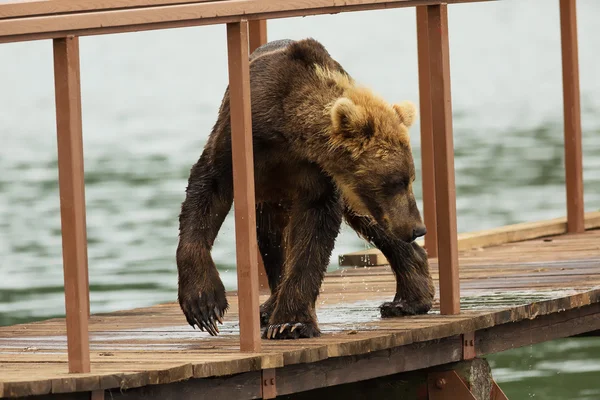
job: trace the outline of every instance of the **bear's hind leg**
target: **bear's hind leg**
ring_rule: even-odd
[[[396,293],[393,301],[382,304],[380,308],[382,317],[390,317],[407,315],[426,314],[431,308],[435,292],[432,278],[429,269],[427,255],[424,249],[415,242],[409,243],[396,239],[387,234],[383,229],[366,218],[354,215],[350,210],[346,210],[345,215],[346,221],[356,232],[378,248],[388,260],[396,278],[397,286]]]
[[[289,226],[286,232],[286,246],[284,275],[277,292],[277,296],[274,309],[270,319],[268,328],[264,330],[263,337],[270,339],[290,339],[315,337],[321,335],[317,323],[315,305],[323,278],[341,225],[342,217],[342,210],[336,190],[332,187],[327,193],[316,199],[302,199],[293,205]]]
[[[210,253],[218,232],[233,202],[231,164],[215,165],[205,151],[197,162],[192,168],[179,220],[180,224],[179,241],[176,254],[178,273],[178,299],[182,310],[188,322],[192,327],[197,326],[203,331],[205,330],[214,336],[218,334],[217,321],[222,323],[222,318],[228,308],[224,287]]]
[[[279,204],[261,203],[256,206],[257,232],[258,244],[265,268],[271,293],[271,297],[260,306],[260,318],[261,328],[266,326],[274,309],[277,289],[282,277],[285,252],[283,237],[284,231],[289,219],[289,210],[285,207]]]

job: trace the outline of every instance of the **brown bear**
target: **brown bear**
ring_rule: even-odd
[[[264,338],[308,338],[320,335],[315,312],[315,304],[343,218],[361,236],[380,249],[390,262],[397,282],[397,292],[394,300],[381,306],[383,317],[427,313],[431,307],[434,293],[426,253],[414,240],[426,233],[413,193],[415,172],[408,131],[415,117],[415,107],[409,102],[390,105],[367,88],[357,85],[353,79],[319,42],[309,38],[297,41],[283,40],[267,43],[250,55],[251,101],[258,243],[272,295],[260,308]],[[178,300],[188,323],[216,336],[217,327],[228,307],[225,290],[210,253],[217,234],[232,205],[233,195],[229,96],[227,88],[219,110],[218,118],[198,162],[192,167],[179,219],[180,233],[176,257],[178,269]]]

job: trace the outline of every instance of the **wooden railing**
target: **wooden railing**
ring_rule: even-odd
[[[447,4],[474,2],[487,0],[333,0],[129,0],[22,0],[0,4],[0,43],[53,38],[61,211],[69,370],[74,373],[90,371],[88,329],[89,297],[79,61],[79,36],[226,23],[228,48],[234,182],[234,195],[240,330],[240,347],[242,351],[259,352],[261,348],[259,328],[259,257],[257,252],[248,53],[266,41],[266,19],[400,7],[416,7],[418,43],[424,219],[429,232],[424,239],[430,256],[439,256],[441,314],[456,314],[460,312],[456,210],[449,57]],[[582,232],[584,227],[581,128],[580,117],[576,12],[576,0],[560,0],[565,126],[565,154],[568,232]]]

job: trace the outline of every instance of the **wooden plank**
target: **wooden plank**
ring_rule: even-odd
[[[60,14],[78,12],[133,8],[151,6],[169,5],[215,1],[225,1],[223,0],[89,0],[83,1],[61,0],[26,0],[8,1],[4,0],[0,5],[0,19],[34,16],[53,14]]]
[[[584,232],[584,211],[582,145],[581,115],[579,77],[578,44],[576,9],[576,0],[560,0],[561,47],[562,53],[562,68],[564,115],[565,165],[565,169],[568,233]]]
[[[252,139],[252,130],[250,96],[248,25],[247,21],[227,24],[227,32],[229,76],[229,88],[233,169],[235,226],[236,236],[236,256],[238,283],[238,302],[240,325],[240,351],[251,352],[261,352],[259,312],[258,258],[255,205],[254,170]]]
[[[361,379],[361,375],[349,370],[338,372],[319,369],[320,362],[349,357],[353,360],[382,351],[395,352],[411,344],[419,347],[420,360],[406,353],[404,365],[433,365],[437,358],[425,349],[428,342],[457,337],[460,343],[459,357],[463,356],[462,334],[474,332],[476,340],[485,329],[507,327],[505,333],[497,333],[499,343],[515,335],[545,340],[552,337],[556,325],[519,331],[520,324],[549,315],[559,315],[600,303],[600,231],[561,236],[548,241],[538,240],[461,253],[461,258],[477,261],[461,263],[464,273],[471,278],[462,284],[476,288],[463,292],[475,297],[464,299],[461,315],[436,314],[381,320],[376,311],[382,295],[389,296],[395,288],[393,275],[389,268],[365,269],[359,275],[328,275],[317,305],[323,337],[294,341],[265,341],[261,353],[239,353],[237,344],[236,301],[226,318],[222,336],[212,338],[192,331],[180,321],[180,308],[173,303],[91,317],[91,328],[95,332],[91,356],[93,374],[68,374],[64,319],[56,319],[11,327],[0,327],[0,359],[4,392],[41,394],[51,388],[52,392],[87,391],[111,388],[129,388],[166,383],[191,378],[205,378],[300,365],[313,364],[309,375],[298,374],[298,381],[313,379],[328,385],[348,379]],[[575,333],[596,329],[596,320],[588,313],[568,316]],[[377,375],[394,372],[374,361],[360,366]],[[281,384],[281,376],[277,370],[277,387]],[[498,288],[495,293],[486,287]],[[404,367],[396,363],[391,368]],[[564,257],[565,261],[554,261]]]
[[[431,79],[429,65],[430,61],[429,48],[427,6],[416,6],[418,63],[421,139],[422,189],[423,197],[423,215],[427,233],[424,238],[424,245],[429,257],[437,257],[437,232],[435,190],[435,170],[434,161],[432,107],[431,98]]]
[[[460,312],[460,289],[459,285],[456,207],[456,191],[455,184],[450,77],[447,4],[428,6],[428,31],[431,91],[432,119],[435,173],[435,182],[436,214],[439,264],[440,274],[440,304],[442,314],[456,314]]]
[[[600,303],[585,306],[547,315],[540,316],[534,319],[526,319],[516,323],[500,325],[479,331],[475,336],[475,348],[478,356],[505,351],[511,349],[572,336],[600,329]]]
[[[308,390],[360,381],[433,366],[459,361],[462,349],[460,336],[421,344],[414,344],[390,350],[384,350],[358,356],[333,358],[317,363],[292,366],[278,370],[277,383],[277,395],[285,395]]]
[[[458,249],[461,251],[469,250],[475,248],[483,248],[505,244],[558,235],[563,234],[567,232],[567,219],[562,217],[546,221],[539,221],[522,223],[469,233],[464,233],[458,234]],[[373,248],[368,250],[349,253],[339,256],[339,266],[373,266],[388,265],[388,261],[378,249]],[[590,230],[600,228],[600,212],[586,212],[584,223],[585,229]],[[416,243],[423,244],[422,240]]]
[[[81,109],[79,51],[78,37],[54,39],[54,66],[58,153],[59,184],[60,196],[63,259],[67,332],[69,355],[69,371],[75,373],[90,372],[88,327],[89,305],[89,288],[84,183],[83,147]]]
[[[462,336],[455,335],[437,340],[429,340],[404,346],[351,356],[332,358],[315,363],[296,365],[280,368],[277,372],[278,395],[284,395],[324,387],[354,382],[460,361],[462,354]],[[600,302],[594,304],[566,309],[558,313],[537,316],[532,320],[530,314],[516,314],[522,317],[519,321],[508,324],[509,319],[498,319],[501,325],[478,330],[475,335],[477,354],[481,356],[487,354],[573,335],[585,330],[600,328]],[[159,383],[137,389],[118,388],[108,392],[113,398],[146,399],[196,398],[201,393],[224,398],[260,398],[260,371],[236,375],[214,379],[193,379],[177,383],[165,384]],[[516,315],[514,311],[504,313],[505,317]],[[537,309],[529,307],[532,313]],[[25,387],[21,386],[21,390],[29,390]]]
[[[455,371],[458,375],[471,389],[475,393],[481,394],[477,399],[484,400],[491,400],[483,395],[492,388],[492,378],[489,365],[485,359],[476,359],[471,361],[447,364],[415,371],[384,376],[369,380],[317,389],[305,392],[300,392],[284,398],[298,400],[331,399],[396,399],[427,400],[427,382],[430,374],[443,371]],[[466,398],[458,396],[453,398],[460,400],[465,400]],[[450,389],[450,385],[446,384],[445,388]]]
[[[283,2],[275,0],[228,0],[226,1],[196,2],[188,4],[178,4],[103,11],[95,11],[0,20],[0,42],[6,42],[28,40],[37,40],[72,35],[80,36],[98,34],[116,33],[155,29],[163,29],[179,27],[238,22],[242,19],[250,20],[284,18],[300,16],[327,14],[352,11],[361,11],[431,4],[439,4],[441,0],[348,0],[342,3],[335,0],[292,0]],[[446,0],[451,4],[488,1],[492,0]]]
[[[191,379],[187,381],[168,384],[146,386],[125,391],[117,389],[110,390],[107,397],[111,399],[142,400],[150,399],[163,400],[180,400],[209,399],[213,398],[218,399],[237,400],[258,399],[261,395],[261,372],[249,372],[241,374],[219,378],[203,379]]]

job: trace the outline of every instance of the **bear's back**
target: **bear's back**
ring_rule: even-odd
[[[249,59],[252,61],[257,57],[273,51],[282,50],[286,48],[291,44],[295,42],[290,39],[281,39],[279,40],[275,40],[264,44],[259,47],[252,52]]]

